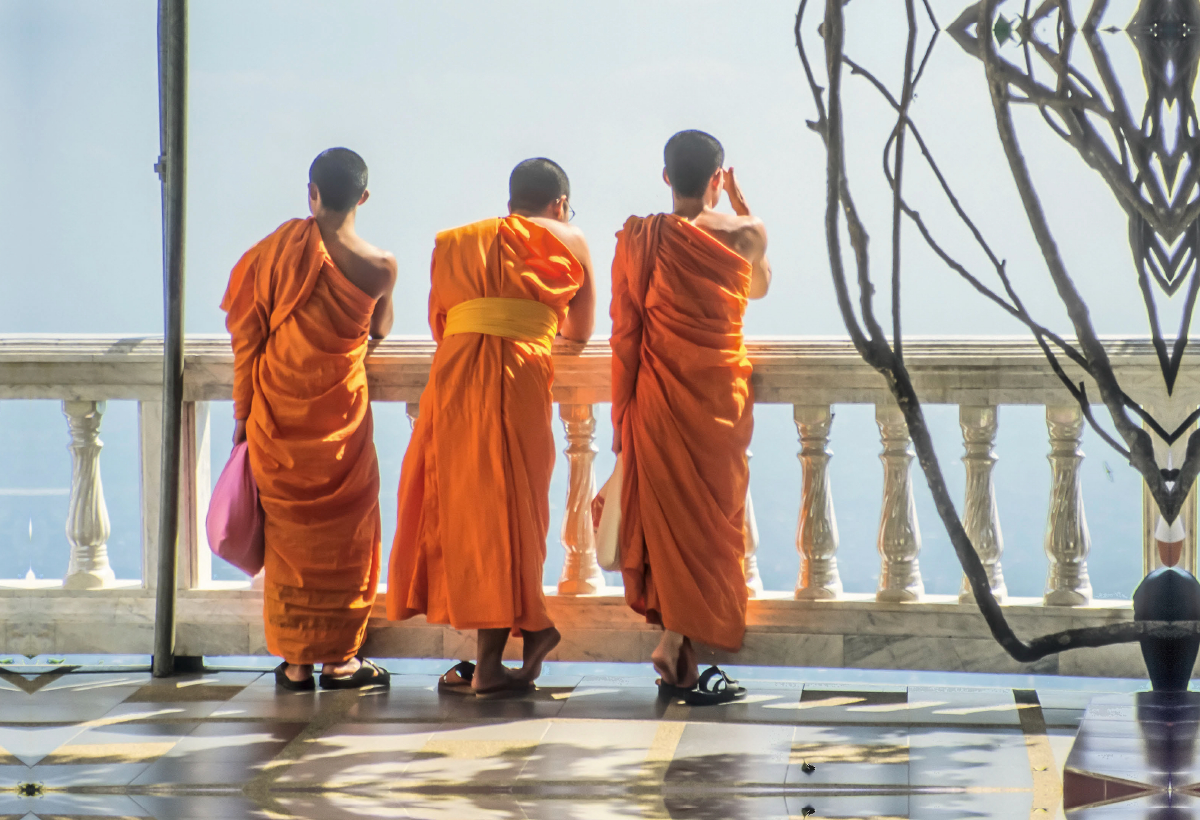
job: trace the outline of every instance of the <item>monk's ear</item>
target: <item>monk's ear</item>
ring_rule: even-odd
[[[320,203],[320,195],[319,190],[316,184],[312,182],[308,182],[308,195],[310,203],[315,206]]]
[[[370,196],[369,190],[364,190],[364,191],[356,205],[360,206],[366,203]]]
[[[670,180],[665,166],[662,173],[662,178],[665,183],[670,187]]]

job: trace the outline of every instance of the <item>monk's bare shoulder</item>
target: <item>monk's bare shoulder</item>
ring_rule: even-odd
[[[573,225],[556,220],[542,217],[532,217],[528,219],[547,229],[566,246],[579,261],[586,266],[590,264],[590,251],[585,237],[582,230]]]
[[[374,246],[359,237],[351,244],[327,245],[331,258],[346,277],[354,284],[370,296],[377,298],[391,291],[396,281],[398,273],[398,264],[393,254]]]
[[[714,237],[720,242],[752,263],[762,258],[766,250],[766,232],[764,223],[758,217],[751,215],[745,216],[716,212],[707,212],[696,218],[693,223]]]

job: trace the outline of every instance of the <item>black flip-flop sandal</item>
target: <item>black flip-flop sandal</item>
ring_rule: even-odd
[[[471,687],[475,669],[475,664],[465,660],[458,663],[439,678],[437,689],[438,693],[455,694],[470,696],[475,695]]]
[[[739,685],[737,681],[729,678],[720,668],[714,665],[700,675],[696,685],[690,689],[666,683],[660,679],[658,683],[660,696],[680,699],[689,705],[696,706],[718,705],[732,702],[743,697],[747,694],[746,688]]]
[[[322,689],[331,690],[357,689],[371,686],[390,687],[390,673],[373,662],[359,656],[360,668],[351,675],[342,677],[336,677],[322,673],[319,682]]]
[[[286,670],[289,665],[286,661],[278,666],[274,671],[276,687],[292,691],[314,691],[316,687],[316,683],[312,675],[301,681],[294,681],[287,676]]]

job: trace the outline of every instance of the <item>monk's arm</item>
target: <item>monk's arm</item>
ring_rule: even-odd
[[[575,295],[568,304],[568,310],[560,331],[563,337],[578,342],[587,342],[591,337],[594,329],[596,293],[590,250],[583,236],[580,232],[577,241],[568,246],[583,267],[583,281]]]
[[[395,257],[387,252],[379,262],[374,274],[373,289],[377,297],[370,324],[370,335],[372,339],[383,339],[391,332],[394,320],[393,291],[397,280],[398,266]]]
[[[761,219],[753,216],[738,183],[732,166],[725,172],[723,185],[732,209],[740,217],[744,217],[745,225],[741,230],[743,247],[739,249],[752,264],[752,278],[749,299],[759,299],[767,295],[772,277],[772,272],[766,255],[767,237],[765,227]]]
[[[755,223],[747,227],[750,240],[749,244],[753,249],[750,259],[752,263],[752,276],[749,299],[761,299],[767,295],[772,278],[772,273],[769,261],[766,254],[767,238],[765,228],[761,220],[755,219]]]

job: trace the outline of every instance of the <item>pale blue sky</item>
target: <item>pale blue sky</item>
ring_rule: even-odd
[[[437,230],[503,212],[510,167],[527,156],[548,155],[567,168],[579,224],[591,239],[601,293],[598,336],[607,334],[608,272],[616,231],[627,216],[666,209],[670,198],[660,179],[662,144],[679,128],[704,128],[722,139],[752,207],[767,223],[776,278],[770,297],[749,310],[749,334],[844,334],[832,297],[823,231],[824,151],[804,122],[815,115],[792,40],[796,0],[611,0],[605,3],[365,2],[199,0],[191,5],[187,330],[222,332],[219,303],[230,268],[244,250],[287,218],[305,215],[305,173],[314,154],[335,144],[362,152],[371,169],[372,200],[361,210],[360,232],[400,260],[397,333],[424,335],[429,253]],[[161,264],[158,179],[151,170],[158,153],[155,0],[0,0],[0,203],[0,332],[94,332],[139,334],[161,332]],[[971,214],[975,214],[1037,313],[1063,330],[1057,305],[999,148],[981,65],[941,35],[913,113]],[[1064,253],[1088,294],[1101,330],[1144,333],[1126,240],[1125,218],[1101,181],[1030,112],[1018,113],[1021,136]],[[1002,412],[1002,504],[1014,567],[1026,560],[1037,579],[1046,494],[1045,437],[1035,410]],[[877,434],[866,407],[842,413],[835,428],[835,489],[848,565],[861,564],[868,587],[878,500]],[[905,322],[910,333],[1021,333],[945,270],[908,229],[905,235]],[[789,407],[759,407],[754,466],[760,521],[779,575],[795,574],[794,533],[799,477]],[[872,260],[877,272],[890,267],[890,197],[880,172],[880,150],[894,120],[861,78],[845,77],[851,181],[873,237]],[[896,85],[905,36],[902,3],[860,0],[848,8],[848,52]],[[1110,484],[1100,466],[1114,458],[1098,443],[1089,445],[1089,505],[1109,538],[1128,542],[1138,528],[1124,519],[1138,509],[1136,483]],[[985,273],[924,172],[911,168],[912,199],[951,249]],[[385,497],[391,493],[406,433],[398,407],[380,414]],[[928,573],[952,561],[941,530],[922,494]],[[960,476],[958,432],[950,409],[937,421],[944,468]],[[1137,63],[1124,37],[1110,37],[1112,56],[1137,93]],[[814,30],[822,3],[812,0],[806,35],[818,71],[823,57]],[[935,0],[941,23],[954,19],[967,0]],[[130,456],[105,452],[113,480]],[[1123,25],[1133,0],[1120,0],[1109,18]],[[48,441],[60,435],[60,418],[49,420]],[[940,586],[955,586],[953,564]]]

